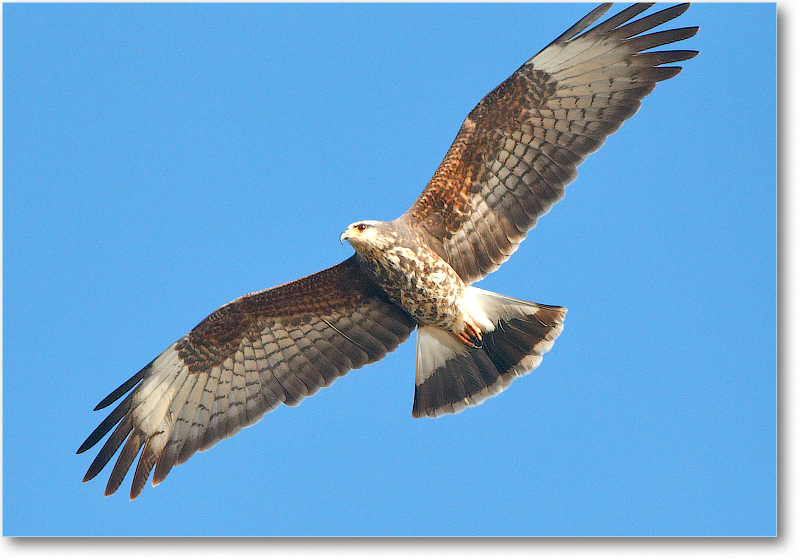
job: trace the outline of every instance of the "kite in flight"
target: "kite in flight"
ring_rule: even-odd
[[[136,498],[153,472],[152,485],[159,484],[176,464],[253,424],[282,403],[293,406],[351,370],[382,359],[418,329],[413,417],[454,414],[504,390],[512,381],[536,368],[562,329],[566,309],[514,299],[470,286],[504,263],[541,216],[564,195],[565,187],[577,176],[576,167],[640,108],[640,101],[660,82],[676,75],[682,68],[663,65],[691,59],[696,50],[648,50],[692,37],[699,28],[693,27],[646,33],[683,13],[689,5],[679,5],[636,19],[653,4],[635,4],[588,30],[610,7],[603,4],[576,23],[481,100],[465,119],[450,149],[423,192],[406,213],[391,222],[364,220],[349,225],[339,239],[350,242],[356,254],[336,266],[270,289],[245,295],[219,308],[102,401],[95,411],[123,399],[79,448],[78,454],[88,450],[113,429],[83,479],[94,479],[122,445],[104,494],[114,494],[138,455],[129,498]]]

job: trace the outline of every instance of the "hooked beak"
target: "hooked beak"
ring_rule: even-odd
[[[339,238],[340,242],[340,244],[343,244],[343,241],[349,239],[350,236],[347,230],[341,234]]]

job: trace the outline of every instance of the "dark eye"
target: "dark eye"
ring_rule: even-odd
[[[363,232],[367,227],[366,225],[362,223],[357,225],[356,228],[359,232]]]

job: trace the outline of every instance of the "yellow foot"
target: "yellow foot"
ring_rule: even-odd
[[[456,334],[467,346],[474,348],[480,348],[482,345],[482,336],[479,330],[467,322],[463,331]]]

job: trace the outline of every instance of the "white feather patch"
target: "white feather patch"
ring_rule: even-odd
[[[466,354],[468,349],[458,338],[451,333],[435,327],[424,326],[417,329],[417,351],[415,384],[420,385],[437,369],[442,366],[450,359],[460,354]]]
[[[493,331],[500,319],[512,316],[529,315],[540,309],[538,305],[485,290],[469,285],[464,292],[464,301],[471,319],[484,333]]]
[[[474,324],[485,334],[494,331],[500,319],[515,316],[531,315],[539,309],[538,305],[471,286],[468,286],[464,293],[462,302],[467,313]],[[437,369],[443,366],[447,361],[455,356],[468,353],[468,347],[451,333],[438,328],[426,326],[418,328],[417,341],[416,384],[422,383]],[[530,356],[521,364],[527,369],[533,369],[541,360],[541,356]],[[552,346],[553,340],[541,341],[534,350],[544,353]]]
[[[157,357],[152,366],[152,373],[145,379],[140,387],[136,390],[132,407],[135,425],[148,435],[153,433],[167,414],[170,405],[188,370],[175,349],[177,342]]]

